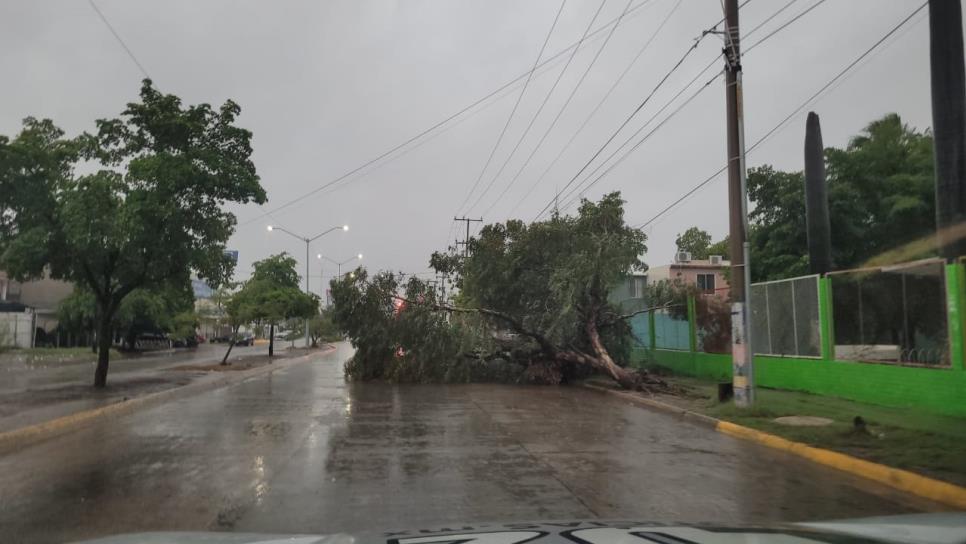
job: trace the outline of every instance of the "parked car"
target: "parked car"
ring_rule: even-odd
[[[235,346],[252,346],[254,341],[254,337],[250,334],[246,334],[238,337],[235,342]]]
[[[199,342],[197,336],[193,335],[188,337],[182,338],[176,338],[172,339],[172,347],[179,348],[193,348],[198,346]]]

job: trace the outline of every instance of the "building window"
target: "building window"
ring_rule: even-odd
[[[710,293],[715,293],[715,274],[697,274],[697,287],[701,290]]]

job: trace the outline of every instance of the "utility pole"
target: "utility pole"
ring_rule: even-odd
[[[458,218],[454,216],[454,221],[461,221],[465,222],[466,228],[466,235],[463,242],[461,243],[457,241],[457,245],[463,244],[464,248],[464,260],[468,255],[468,243],[470,236],[470,222],[481,222],[484,220],[482,218],[476,219],[464,217]]]
[[[807,244],[810,272],[814,274],[824,274],[832,269],[830,223],[823,146],[819,116],[814,112],[809,112],[807,117],[804,150],[805,196]]]
[[[964,49],[962,31],[962,10],[960,0],[929,0],[930,59],[932,116],[933,122],[937,234],[940,253],[948,262],[966,254],[966,240],[955,235],[949,227],[962,224],[966,217],[966,76],[964,72]]]
[[[738,0],[725,0],[725,33],[724,54],[726,61],[726,95],[727,127],[729,227],[732,279],[731,287],[732,307],[731,311],[732,339],[733,384],[735,404],[740,407],[747,407],[754,403],[754,376],[749,317],[750,273],[747,210],[747,182],[746,178],[741,61]]]

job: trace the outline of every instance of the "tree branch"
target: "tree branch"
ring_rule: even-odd
[[[491,317],[506,323],[513,331],[530,338],[537,342],[540,346],[543,352],[554,358],[559,351],[558,348],[543,335],[534,331],[527,329],[520,321],[505,313],[485,308],[464,308],[447,305],[443,305],[435,304],[431,305],[414,302],[402,297],[395,297],[409,304],[428,306],[436,310],[445,311],[455,313],[475,313]]]

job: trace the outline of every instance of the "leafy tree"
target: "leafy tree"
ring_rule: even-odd
[[[725,236],[723,239],[710,245],[708,248],[708,255],[720,255],[726,260],[730,259],[730,240],[729,236]]]
[[[326,309],[313,316],[309,321],[309,338],[311,338],[313,346],[317,346],[320,342],[334,342],[342,338],[342,332],[336,324],[330,309]]]
[[[703,260],[708,258],[712,238],[709,233],[694,226],[688,229],[683,233],[676,236],[675,243],[678,251],[685,251],[690,253],[692,258],[696,260]]]
[[[75,289],[65,298],[61,301],[57,308],[58,326],[63,329],[78,334],[91,333],[91,348],[96,354],[97,346],[94,334],[96,323],[96,301],[92,293],[87,289]]]
[[[134,349],[137,337],[145,333],[169,333],[178,338],[184,338],[193,334],[197,320],[193,313],[194,297],[189,285],[185,284],[180,286],[172,286],[155,289],[142,288],[132,291],[121,303],[114,319],[113,326],[120,331],[122,339],[127,349]]]
[[[214,285],[229,278],[234,263],[224,255],[225,245],[235,226],[235,216],[223,208],[227,202],[265,202],[265,196],[251,159],[251,132],[235,125],[240,108],[230,100],[216,110],[205,104],[184,107],[177,96],[161,94],[145,79],[140,92],[140,102],[129,103],[119,118],[97,120],[97,132],[69,139],[49,120],[26,119],[21,133],[15,139],[0,138],[0,264],[17,279],[38,278],[46,269],[52,277],[71,281],[88,289],[96,300],[99,347],[94,386],[106,386],[112,323],[124,299],[138,288],[187,283],[191,270]],[[88,173],[78,174],[74,168],[83,160]]]
[[[437,252],[430,261],[439,272],[459,274],[459,307],[441,303],[434,290],[422,291],[418,283],[409,282],[403,302],[414,316],[401,322],[408,327],[409,343],[402,332],[392,337],[401,339],[399,346],[384,341],[384,328],[394,333],[393,310],[392,300],[399,287],[391,274],[377,274],[371,281],[333,282],[336,321],[349,335],[371,367],[361,374],[375,377],[384,376],[386,366],[400,347],[405,351],[425,337],[438,338],[439,357],[460,353],[460,335],[444,326],[443,312],[482,320],[489,332],[475,339],[477,349],[485,348],[485,336],[519,337],[514,357],[527,366],[528,376],[555,383],[594,369],[608,374],[625,387],[638,387],[646,377],[629,372],[619,364],[626,361],[631,338],[626,316],[607,300],[609,292],[629,271],[645,267],[638,257],[646,251],[645,234],[625,224],[620,193],[611,193],[598,202],[583,201],[576,217],[555,215],[551,219],[527,225],[520,221],[485,225],[478,238],[470,241],[470,256],[457,264]],[[364,327],[358,316],[384,316],[372,327]]]
[[[289,255],[282,253],[254,263],[254,271],[252,276],[231,299],[227,305],[228,315],[234,331],[224,363],[234,343],[239,327],[244,324],[256,322],[270,327],[269,340],[269,356],[274,356],[274,330],[278,324],[293,318],[308,318],[318,313],[319,301],[317,295],[304,293],[299,286],[299,276],[296,270],[297,261]]]
[[[176,338],[185,338],[194,334],[197,318],[193,311],[193,296],[187,285],[179,288],[169,288],[158,290],[136,289],[123,300],[118,309],[111,324],[112,332],[118,332],[126,349],[134,349],[138,335],[146,333],[169,333]],[[83,333],[92,331],[96,322],[97,308],[96,298],[87,288],[79,287],[63,300],[58,309],[61,327],[76,333]]]
[[[935,206],[932,143],[932,135],[911,128],[903,123],[898,115],[890,114],[871,123],[843,149],[826,148],[826,155],[833,261],[838,269],[855,267],[895,247],[931,234],[935,228]],[[767,165],[748,170],[749,197],[755,206],[751,212],[752,277],[756,280],[785,278],[807,273],[807,241],[805,227],[804,180],[802,172],[782,172]]]

